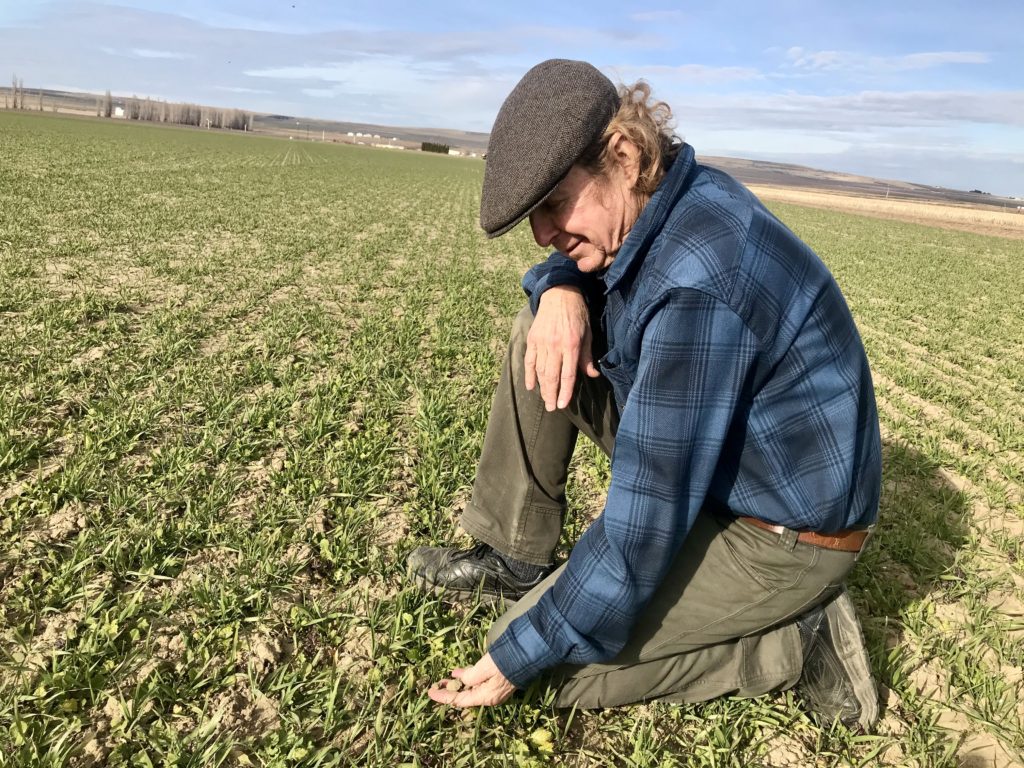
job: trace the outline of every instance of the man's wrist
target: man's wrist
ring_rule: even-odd
[[[540,301],[543,302],[545,297],[550,294],[551,298],[560,298],[565,299],[569,297],[569,294],[573,294],[579,297],[582,302],[586,304],[586,295],[582,289],[577,286],[564,284],[562,285],[554,285],[542,292],[540,296]]]

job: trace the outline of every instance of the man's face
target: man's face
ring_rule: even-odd
[[[609,267],[636,218],[630,214],[629,194],[624,184],[616,183],[616,177],[607,180],[596,177],[575,164],[566,177],[543,203],[530,214],[529,219],[536,242],[543,247],[553,247],[574,261],[582,272],[598,271]]]

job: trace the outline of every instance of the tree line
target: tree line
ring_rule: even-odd
[[[188,103],[178,103],[133,96],[127,99],[115,99],[108,89],[103,96],[96,99],[96,116],[110,118],[117,116],[132,120],[188,125],[200,127],[249,131],[253,129],[253,114],[244,110],[215,108]],[[16,74],[12,78],[11,93],[4,96],[6,109],[30,109],[22,80]],[[38,110],[43,110],[43,94],[38,90]],[[116,114],[116,108],[122,109],[124,114]]]
[[[214,108],[188,103],[179,103],[133,97],[124,100],[123,117],[132,120],[189,125],[200,127],[248,131],[252,130],[253,114],[243,110]],[[115,108],[114,99],[108,89],[101,99],[97,99],[97,116],[110,118],[114,116]]]
[[[8,94],[5,94],[5,109],[20,109],[24,110],[33,108],[28,104],[28,98],[25,94],[23,81],[15,75],[12,78],[11,94],[10,95],[13,99],[13,103],[10,102]],[[37,92],[38,99],[36,107],[39,111],[43,111],[43,105],[42,90]]]

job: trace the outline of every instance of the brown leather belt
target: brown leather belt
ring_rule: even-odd
[[[860,552],[868,535],[868,531],[863,529],[847,529],[832,533],[821,533],[809,531],[801,531],[797,533],[797,542],[832,550],[855,553]],[[773,524],[757,518],[741,516],[736,519],[768,531],[782,535],[787,530],[784,526]]]

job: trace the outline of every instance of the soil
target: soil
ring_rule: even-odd
[[[1024,215],[996,210],[984,210],[958,205],[881,199],[876,197],[862,197],[819,190],[777,187],[766,185],[751,185],[751,189],[763,200],[790,203],[827,210],[835,210],[887,220],[895,220],[939,228],[1014,239],[1024,239]]]

